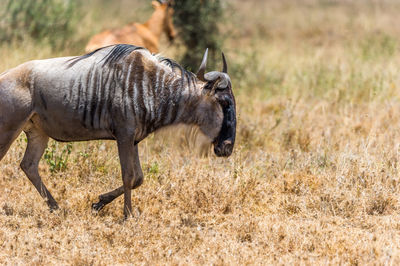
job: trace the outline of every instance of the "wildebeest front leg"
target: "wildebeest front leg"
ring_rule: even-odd
[[[58,209],[58,205],[51,194],[43,183],[40,176],[38,172],[38,167],[40,159],[44,152],[48,142],[48,137],[45,133],[38,129],[33,126],[25,131],[27,136],[28,142],[24,157],[21,163],[21,167],[24,172],[40,194],[46,201],[51,210]]]
[[[99,211],[104,208],[104,206],[108,204],[114,200],[116,198],[123,194],[124,190],[123,186],[120,187],[107,193],[103,194],[99,196],[99,202],[95,203],[92,204],[92,209],[96,211]]]
[[[131,189],[135,189],[141,185],[143,181],[143,175],[140,163],[137,144],[136,146],[135,144],[131,151],[127,149],[130,156],[125,156],[128,160],[127,162],[123,162],[120,149],[119,150],[121,161],[121,166],[123,170],[124,164],[128,165],[127,169],[132,167],[131,171],[127,170],[126,174],[129,176],[128,172],[132,178],[131,185]],[[124,185],[114,190],[99,196],[99,202],[92,204],[92,208],[97,211],[99,211],[106,205],[124,193]],[[123,180],[124,178],[124,169],[123,171]],[[133,179],[132,177],[133,172]]]

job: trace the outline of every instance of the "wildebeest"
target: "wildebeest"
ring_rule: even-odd
[[[172,20],[173,12],[173,8],[171,5],[171,0],[158,1],[153,1],[152,4],[154,11],[152,15],[148,21],[142,24],[134,22],[127,25],[119,29],[106,30],[92,37],[88,43],[85,49],[86,52],[90,52],[96,49],[110,45],[119,44],[130,44],[144,47],[153,53],[159,53],[159,42],[162,32],[166,33],[170,41],[173,41],[176,35]]]
[[[28,142],[21,168],[52,210],[59,206],[42,182],[38,172],[39,161],[47,145],[49,137],[64,142],[104,139],[116,140],[122,172],[123,186],[99,196],[99,201],[91,206],[98,211],[124,192],[124,216],[131,214],[131,190],[141,185],[143,177],[138,154],[138,143],[151,133],[165,126],[181,123],[198,126],[214,145],[214,151],[217,156],[229,156],[232,152],[235,140],[236,128],[236,106],[230,78],[227,73],[227,64],[223,55],[223,72],[213,71],[205,74],[207,51],[196,75],[184,69],[173,60],[153,55],[144,48],[128,45],[117,45],[100,49],[86,55],[75,57],[66,57],[31,61],[20,65],[0,75],[0,160],[3,158],[12,143],[22,130],[26,133]]]

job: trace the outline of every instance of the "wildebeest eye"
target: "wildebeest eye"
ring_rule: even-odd
[[[232,100],[230,96],[226,94],[219,94],[221,95],[217,95],[217,99],[221,106],[223,107],[227,107],[233,104]]]

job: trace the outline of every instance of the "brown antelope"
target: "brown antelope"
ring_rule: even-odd
[[[198,126],[214,146],[214,151],[217,156],[229,156],[232,152],[235,140],[236,128],[236,106],[226,62],[223,55],[223,72],[213,71],[205,74],[207,50],[197,74],[186,71],[173,60],[153,55],[146,49],[129,45],[117,45],[100,49],[80,57],[66,57],[31,61],[20,65],[0,75],[0,160],[3,158],[12,143],[21,131],[25,131],[28,141],[26,151],[21,164],[22,169],[52,210],[58,208],[57,203],[42,181],[38,171],[38,164],[50,138],[63,142],[105,139],[116,140],[122,172],[123,186],[99,196],[99,201],[91,206],[98,211],[117,197],[124,194],[124,213],[126,217],[132,213],[131,200],[131,191],[142,184],[143,178],[138,152],[138,143],[151,133],[163,127],[180,123]]]
[[[127,25],[119,29],[107,30],[92,37],[85,48],[86,52],[90,52],[105,46],[117,44],[130,44],[147,48],[151,53],[159,53],[159,42],[162,32],[166,33],[170,41],[173,41],[176,35],[172,20],[173,10],[170,1],[160,1],[153,1],[152,4],[154,11],[152,15],[148,21],[142,24],[136,23],[135,22]]]

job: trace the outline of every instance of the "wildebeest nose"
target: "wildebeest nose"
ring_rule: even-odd
[[[226,140],[222,143],[225,145],[232,145],[232,141],[230,140]]]
[[[231,153],[233,148],[233,144],[232,141],[228,140],[225,140],[223,143],[223,152],[224,156],[229,156]]]

